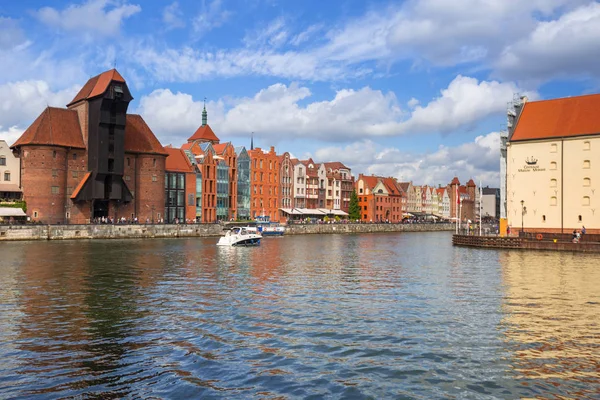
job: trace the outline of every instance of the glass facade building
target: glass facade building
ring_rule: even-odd
[[[251,160],[244,146],[236,147],[237,159],[237,178],[238,182],[237,189],[237,218],[240,220],[250,220],[250,186],[250,170]]]
[[[229,221],[229,167],[225,161],[220,160],[217,166],[217,206],[216,212],[217,220],[222,221]]]
[[[165,177],[165,189],[166,193],[165,198],[165,223],[174,223],[177,221],[181,222],[185,221],[185,173],[166,172]]]

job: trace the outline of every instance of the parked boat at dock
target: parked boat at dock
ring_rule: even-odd
[[[286,229],[284,226],[280,226],[278,223],[274,223],[270,221],[270,217],[263,215],[256,217],[255,221],[258,231],[264,236],[284,236]]]

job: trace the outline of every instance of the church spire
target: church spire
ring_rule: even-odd
[[[204,107],[202,113],[202,126],[206,126],[207,124],[207,114],[205,102],[206,102],[206,96],[204,99]]]

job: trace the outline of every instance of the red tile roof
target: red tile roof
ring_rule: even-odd
[[[456,177],[454,177],[450,184],[451,185],[455,185],[453,184],[460,185],[460,182],[458,178]]]
[[[372,176],[368,176],[360,174],[359,179],[362,179],[365,184],[365,186],[370,190],[374,190],[372,189],[376,186],[379,179],[378,177]]]
[[[228,143],[224,143],[220,144],[214,144],[213,147],[216,153],[217,154],[222,155],[227,147]]]
[[[112,80],[125,83],[124,79],[116,69],[111,69],[89,79],[71,102],[66,106],[69,106],[83,100],[89,99],[103,94]]]
[[[182,151],[183,150],[190,150],[193,145],[193,143],[186,143],[181,146]]]
[[[155,136],[141,116],[136,114],[127,114],[126,118],[125,141],[124,145],[125,149],[125,152],[136,153],[147,153],[163,155],[167,155],[166,151]]]
[[[600,134],[600,99],[600,94],[589,95],[540,101],[526,102],[510,140],[515,141],[567,137],[586,135]]]
[[[77,113],[76,111],[61,108],[47,107],[11,147],[26,145],[42,145],[59,146],[85,149],[85,147]]]
[[[80,191],[84,186],[87,181],[91,175],[91,172],[87,172],[76,187],[70,197],[72,199],[76,199]]]
[[[186,155],[183,150],[179,149],[171,148],[165,148],[166,152],[168,153],[168,157],[166,159],[166,171],[173,172],[181,172],[185,173],[194,172],[194,168]]]
[[[332,170],[341,169],[350,169],[343,164],[344,163],[338,162],[325,162],[324,164],[327,169],[331,168]]]
[[[195,133],[188,139],[188,142],[199,140],[204,141],[209,141],[217,143],[219,142],[219,139],[214,133],[208,124],[207,125],[201,126],[197,129]]]

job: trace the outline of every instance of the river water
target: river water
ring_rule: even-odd
[[[500,399],[521,398],[596,398],[600,392],[600,256],[564,253],[483,250],[452,247],[450,232],[347,235],[311,235],[264,239],[258,248],[217,248],[216,238],[101,241],[2,242],[0,250],[0,398],[241,398],[288,399],[297,398],[416,398]]]

